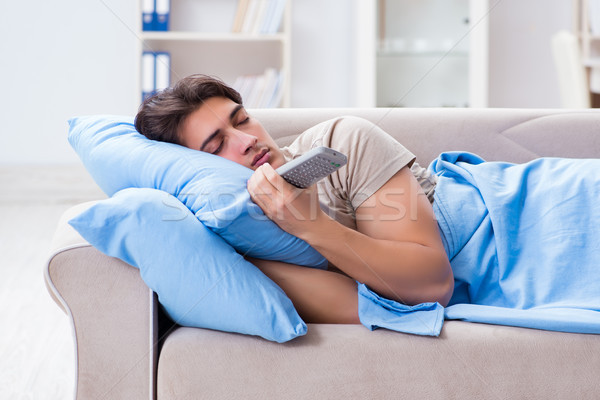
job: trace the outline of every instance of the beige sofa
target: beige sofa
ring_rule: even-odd
[[[383,330],[370,331],[361,325],[337,325],[309,324],[308,334],[284,344],[273,343],[257,337],[192,328],[174,327],[160,314],[155,295],[144,285],[136,268],[102,254],[83,240],[66,222],[88,205],[83,204],[68,211],[59,222],[46,275],[49,291],[72,320],[77,359],[76,399],[293,399],[297,398],[318,399],[379,398],[404,399],[528,399],[533,398],[600,399],[600,335],[573,334],[453,321],[446,321],[439,338],[422,337]],[[422,165],[426,165],[442,151],[461,150],[474,152],[486,159],[523,162],[539,156],[600,157],[600,110],[470,109],[277,109],[253,111],[267,129],[282,144],[286,144],[305,129],[321,121],[340,115],[357,115],[375,122],[414,152]]]

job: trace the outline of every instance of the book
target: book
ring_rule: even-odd
[[[257,34],[261,33],[261,30],[263,22],[264,21],[268,5],[268,0],[257,0],[257,8],[256,13],[252,22],[252,26],[249,33]]]
[[[287,0],[273,0],[274,4],[273,5],[274,8],[271,15],[264,33],[273,34],[278,32],[282,23],[284,13],[286,6]]]
[[[264,83],[261,89],[261,93],[257,96],[257,102],[256,100],[257,107],[262,108],[266,108],[268,107],[272,97],[277,88],[278,72],[275,68],[267,68],[263,75],[264,79]]]
[[[277,77],[277,81],[275,86],[274,91],[268,104],[267,103],[267,108],[275,108],[280,106],[282,101],[285,87],[285,81],[286,77],[283,71],[279,71]]]
[[[259,5],[259,0],[248,0],[248,6],[244,18],[241,31],[243,33],[251,33],[254,26],[254,22],[258,11]]]
[[[243,100],[244,106],[248,108],[270,108],[279,106],[282,99],[284,87],[283,72],[274,68],[266,68],[263,74],[252,74],[237,76],[232,87],[239,92]]]
[[[252,77],[253,82],[252,88],[246,101],[247,107],[250,108],[260,108],[259,100],[265,84],[265,79],[264,75],[256,75]]]
[[[277,5],[278,0],[267,0],[268,2],[263,19],[261,23],[260,29],[260,33],[265,34],[272,33],[270,32],[269,31],[269,27],[274,14],[275,9]]]
[[[237,33],[241,32],[248,6],[249,0],[239,0],[234,18],[232,29],[232,32]]]
[[[234,20],[232,31],[253,34],[273,34],[278,32],[283,18],[287,0],[239,0]]]

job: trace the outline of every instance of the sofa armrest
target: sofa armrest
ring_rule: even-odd
[[[157,332],[157,303],[155,294],[144,284],[137,269],[117,259],[104,255],[88,243],[68,224],[68,220],[82,211],[93,203],[85,203],[67,210],[60,220],[54,237],[52,249],[45,273],[47,288],[54,299],[70,318],[74,334],[76,361],[76,399],[102,398],[155,399],[155,376]]]

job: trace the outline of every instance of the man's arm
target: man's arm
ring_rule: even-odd
[[[253,200],[262,208],[266,215],[286,231],[299,237],[308,242],[338,268],[352,278],[365,284],[383,296],[408,304],[437,301],[445,306],[450,299],[453,289],[453,275],[440,238],[432,207],[409,169],[404,167],[356,210],[357,232],[336,222],[319,209],[315,188],[300,190],[287,183],[268,165],[262,165],[248,182],[248,188]]]
[[[358,311],[358,299],[357,286],[354,280],[342,274],[329,271],[299,266],[276,261],[249,259],[249,261],[255,265],[281,288],[291,300],[302,319],[308,323],[359,324]]]

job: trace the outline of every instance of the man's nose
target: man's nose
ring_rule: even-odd
[[[241,131],[235,130],[233,134],[239,143],[239,149],[242,154],[248,153],[253,146],[257,143],[257,137],[254,136]]]

